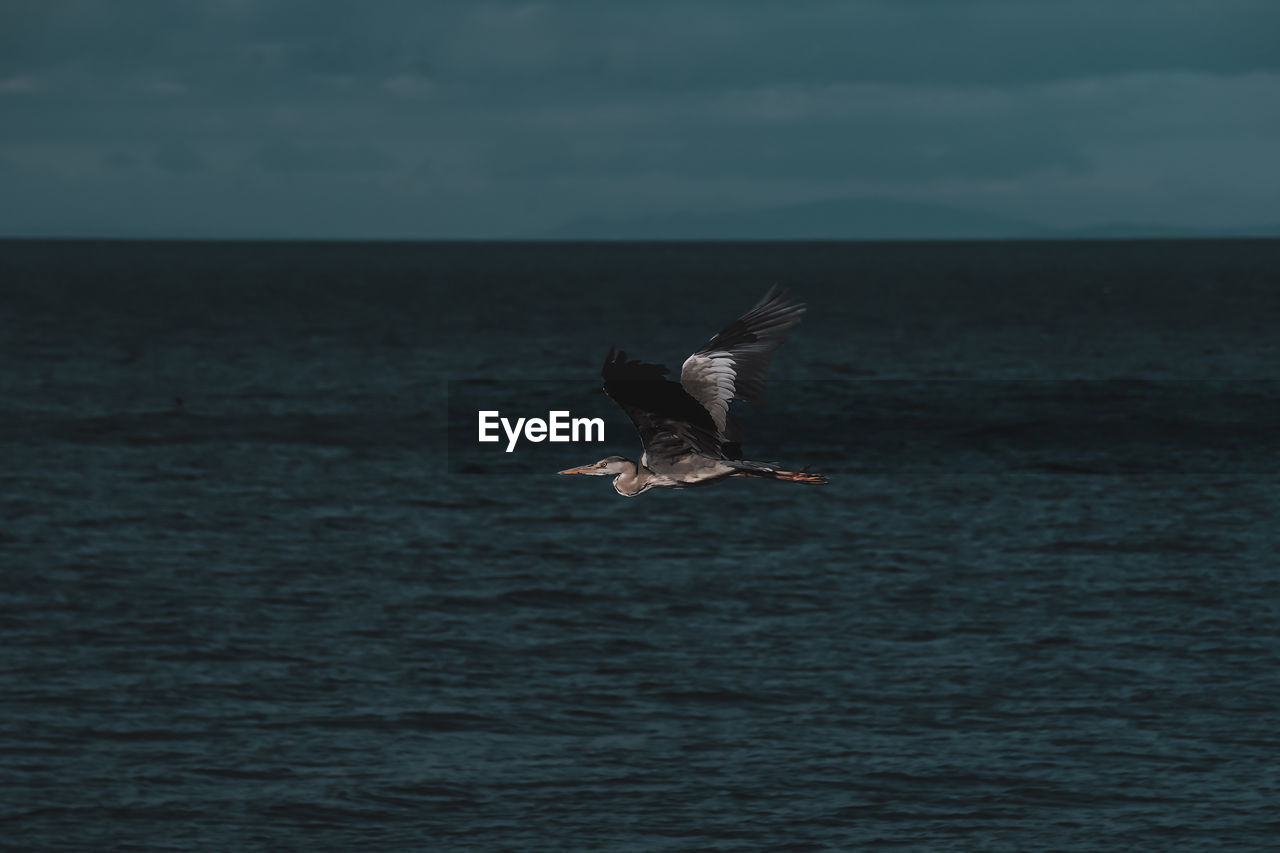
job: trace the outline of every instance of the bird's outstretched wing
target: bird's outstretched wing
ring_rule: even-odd
[[[735,398],[755,403],[762,398],[772,352],[785,340],[786,333],[800,323],[806,309],[804,305],[789,299],[786,290],[773,286],[751,310],[725,328],[685,361],[681,369],[680,386],[706,410],[715,424],[717,438],[722,442],[738,443],[740,438],[729,414],[729,402]]]
[[[681,384],[664,378],[669,371],[664,365],[628,360],[625,352],[611,348],[603,367],[604,389],[626,412],[638,431],[645,450],[650,454],[668,458],[692,451],[714,458],[722,458],[721,445],[716,425],[707,409],[691,396]]]

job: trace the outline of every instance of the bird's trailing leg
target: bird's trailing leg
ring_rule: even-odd
[[[808,465],[798,471],[789,471],[775,470],[774,473],[775,478],[784,481],[808,484],[823,485],[828,484],[829,480],[826,476],[814,473],[807,473]]]
[[[738,469],[736,476],[747,476],[760,477],[782,481],[816,485],[828,484],[828,479],[824,475],[807,473],[808,465],[798,471],[787,471],[778,469],[768,464],[743,460],[727,463]]]

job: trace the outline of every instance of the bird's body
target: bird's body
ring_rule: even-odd
[[[604,390],[626,411],[640,435],[644,450],[639,462],[615,456],[587,466],[565,470],[561,474],[613,475],[615,491],[624,496],[636,496],[652,488],[687,488],[716,482],[731,477],[752,477],[811,484],[826,484],[826,477],[801,471],[784,471],[768,464],[741,459],[741,432],[728,409],[734,398],[756,403],[762,396],[770,358],[789,330],[800,323],[806,307],[787,299],[785,292],[773,287],[754,308],[724,329],[683,363],[679,383],[664,378],[669,371],[664,365],[629,360],[624,352],[611,349],[603,367]]]

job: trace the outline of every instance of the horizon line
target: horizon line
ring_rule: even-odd
[[[364,237],[186,236],[0,235],[0,243],[175,243],[220,244],[246,243],[263,244],[512,244],[669,244],[673,243],[710,244],[776,243],[782,244],[909,243],[1052,243],[1117,242],[1260,242],[1280,240],[1279,228],[1275,235],[1260,234],[1066,235],[960,237],[926,237],[914,236],[892,237],[509,237]]]

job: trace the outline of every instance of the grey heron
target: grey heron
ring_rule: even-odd
[[[638,463],[618,455],[558,473],[614,477],[613,486],[620,495],[633,497],[655,487],[684,488],[709,484],[731,477],[752,477],[806,484],[827,484],[827,478],[818,474],[782,470],[772,465],[741,458],[741,431],[728,410],[733,399],[756,402],[762,398],[770,357],[789,331],[800,323],[806,307],[789,299],[785,291],[775,286],[749,311],[729,325],[683,362],[678,383],[663,377],[670,371],[665,366],[628,359],[625,352],[611,348],[603,367],[604,391],[620,405],[638,430],[644,451]]]

